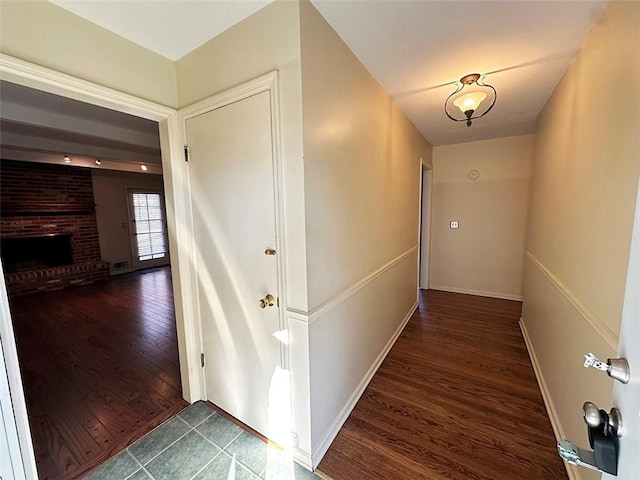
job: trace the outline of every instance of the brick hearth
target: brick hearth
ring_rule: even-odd
[[[94,203],[91,173],[88,169],[66,166],[2,160],[0,164],[0,233],[3,238],[14,238],[37,237],[55,234],[70,234],[73,254],[73,265],[47,267],[7,273],[5,279],[10,297],[41,291],[50,291],[73,285],[86,284],[109,277],[109,265],[101,259]]]

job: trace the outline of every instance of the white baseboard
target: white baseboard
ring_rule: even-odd
[[[503,293],[482,291],[452,287],[445,286],[429,285],[429,289],[434,290],[465,294],[486,297],[502,299],[509,300],[522,301],[523,297],[520,295],[515,295]]]
[[[519,324],[535,374],[544,402],[547,412],[549,416],[556,440],[559,441],[566,439],[566,436],[560,423],[558,416],[543,375],[527,330],[522,318],[520,318]],[[581,480],[578,467],[563,461],[570,480]]]
[[[319,445],[312,454],[312,458],[313,468],[317,467],[323,457],[340,430],[363,393],[403,330],[406,325],[418,307],[417,300],[412,306],[407,314],[381,352],[375,360],[365,375],[332,424],[329,430],[325,435]]]
[[[309,453],[299,449],[300,448],[293,448],[293,460],[310,471],[312,471],[312,457]]]

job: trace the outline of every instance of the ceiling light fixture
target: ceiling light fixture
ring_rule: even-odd
[[[142,164],[140,168],[141,168],[142,171],[147,171],[148,167],[146,165]]]
[[[102,162],[101,161],[100,159],[96,159],[95,161],[96,165],[100,166]]]
[[[458,122],[466,122],[467,126],[471,126],[473,120],[481,117],[487,114],[493,107],[496,101],[497,95],[495,88],[482,82],[480,74],[475,73],[464,76],[460,80],[460,86],[447,99],[444,106],[446,115],[452,120]],[[459,115],[453,107],[456,107],[464,116]],[[483,104],[483,108],[478,108]]]
[[[71,163],[71,160],[69,156],[67,155],[65,155],[64,158],[64,162],[67,163]]]

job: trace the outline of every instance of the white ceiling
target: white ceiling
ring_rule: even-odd
[[[71,166],[79,166],[140,172],[142,163],[148,166],[147,173],[161,173],[161,156],[158,126],[157,122],[151,121],[56,95],[7,82],[0,81],[0,96],[2,103],[0,114],[0,154],[3,159],[34,161],[63,164],[65,155],[71,157]],[[100,165],[95,164],[99,158]]]
[[[449,144],[533,132],[535,120],[605,5],[606,1],[401,1],[395,0],[373,1],[348,1],[312,0],[315,5],[360,60],[387,90],[400,107],[432,145]],[[493,109],[487,116],[473,122],[471,127],[448,120],[443,111],[444,100],[456,87],[453,82],[470,73],[486,74],[486,81],[497,89],[497,100]]]
[[[274,0],[111,0],[48,0],[53,3],[165,57],[175,61]]]
[[[460,0],[311,0],[361,61],[386,89],[423,135],[435,146],[533,132],[536,118],[606,4],[606,0],[504,0],[500,1]],[[49,0],[54,3],[172,60],[177,59],[270,2],[270,0],[157,0],[153,1]],[[455,81],[469,73],[486,74],[485,81],[496,88],[498,95],[495,107],[487,116],[473,122],[471,127],[448,120],[443,111],[444,100],[456,88]]]

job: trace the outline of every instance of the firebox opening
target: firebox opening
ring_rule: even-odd
[[[55,234],[46,236],[30,237],[8,238],[0,238],[0,252],[5,273],[12,273],[51,267],[55,267],[73,264],[73,254],[70,234]]]

